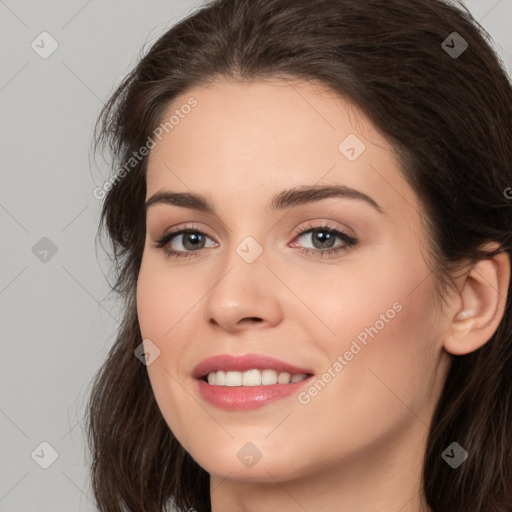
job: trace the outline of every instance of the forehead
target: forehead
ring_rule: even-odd
[[[161,125],[173,118],[150,153],[147,174],[147,197],[162,189],[198,192],[212,198],[214,203],[234,200],[235,194],[245,206],[260,204],[263,196],[273,196],[276,190],[304,185],[341,184],[354,188],[375,197],[384,208],[401,209],[419,208],[417,198],[404,179],[394,150],[386,139],[369,120],[352,102],[317,83],[274,79],[238,82],[218,79],[206,86],[193,88],[178,97],[166,110]],[[195,103],[193,108],[183,107]]]

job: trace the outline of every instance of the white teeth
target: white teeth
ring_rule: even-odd
[[[280,372],[270,369],[258,370],[260,369],[252,369],[244,372],[232,371],[220,371],[208,373],[207,380],[210,385],[233,386],[255,386],[262,385],[285,384],[297,382],[301,381],[307,378],[307,374],[291,374],[287,372]]]
[[[258,369],[254,369],[244,372],[242,375],[242,385],[245,386],[254,386],[261,385],[262,379],[261,373]]]
[[[228,386],[241,386],[242,384],[242,373],[233,371],[229,371],[227,372],[226,373],[226,381],[225,385]]]
[[[277,382],[279,383],[277,384],[285,384],[290,383],[291,374],[286,372],[283,372],[279,374]]]
[[[226,385],[226,372],[224,371],[219,371],[217,372],[210,372],[213,373],[215,376],[215,384],[218,385]]]
[[[261,384],[266,385],[268,385],[277,384],[278,378],[278,376],[277,372],[271,369],[266,369],[262,371],[262,380]]]

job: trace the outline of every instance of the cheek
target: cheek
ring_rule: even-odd
[[[351,266],[351,272],[332,273],[331,279],[317,279],[311,283],[309,296],[313,309],[327,326],[335,333],[321,341],[323,351],[326,356],[326,370],[342,356],[345,361],[343,368],[350,367],[350,372],[338,371],[346,376],[342,379],[335,379],[341,392],[361,397],[361,389],[372,390],[368,393],[362,393],[369,398],[379,396],[385,400],[396,400],[395,393],[407,402],[420,403],[425,402],[435,370],[435,365],[441,351],[440,336],[436,310],[432,307],[435,294],[433,278],[420,255],[403,252],[387,258],[383,253],[377,263],[366,262],[359,267]]]
[[[436,330],[435,314],[429,307],[432,291],[431,282],[423,284],[424,288],[411,294],[406,293],[407,288],[398,286],[383,297],[373,296],[366,300],[365,307],[359,311],[359,321],[346,323],[350,330],[349,338],[344,337],[331,354],[331,360],[336,360],[337,355],[343,355],[347,361],[343,380],[338,381],[337,399],[345,401],[347,409],[353,406],[355,415],[375,417],[390,425],[400,418],[413,418],[408,409],[413,410],[426,423],[428,419],[428,411],[435,385],[436,365],[441,349]],[[358,397],[358,404],[351,403],[347,397]]]
[[[140,328],[143,337],[158,340],[165,340],[171,335],[172,331],[188,314],[192,313],[191,309],[201,296],[201,292],[185,272],[175,271],[167,267],[155,258],[146,258],[141,265],[137,285],[137,308]]]
[[[141,265],[137,285],[137,310],[142,339],[149,339],[160,349],[160,355],[146,368],[156,401],[164,419],[170,429],[187,450],[191,449],[187,442],[186,427],[196,421],[191,413],[194,409],[189,406],[190,397],[179,382],[180,378],[178,361],[182,359],[183,350],[187,347],[186,339],[180,344],[180,335],[173,338],[173,334],[178,333],[180,328],[186,327],[187,316],[192,304],[197,303],[198,297],[190,292],[184,277],[180,282],[180,274],[171,276],[168,269],[162,268],[159,262],[146,258]]]
[[[159,339],[170,326],[166,321],[164,326],[165,315],[164,313],[168,306],[167,301],[172,300],[170,290],[164,291],[161,279],[155,268],[143,263],[139,273],[137,285],[137,308],[139,324],[143,338]]]
[[[433,328],[435,319],[425,307],[429,301],[430,283],[424,283],[424,288],[409,295],[404,290],[408,288],[395,281],[394,288],[388,288],[388,292],[379,294],[353,288],[352,302],[343,295],[343,304],[338,297],[339,306],[349,312],[332,325],[337,335],[322,343],[323,352],[327,356],[323,374],[318,376],[323,383],[316,381],[316,389],[306,388],[307,395],[301,395],[299,408],[295,417],[300,424],[316,423],[316,418],[329,416],[323,427],[325,438],[329,440],[334,459],[347,451],[364,449],[407,425],[415,425],[422,430],[421,422],[428,423],[434,387],[436,338]],[[333,440],[339,440],[339,449],[332,450]],[[281,441],[286,442],[284,431]]]

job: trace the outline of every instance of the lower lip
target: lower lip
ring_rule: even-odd
[[[200,395],[208,402],[217,407],[228,410],[247,410],[256,409],[270,403],[297,393],[300,388],[310,381],[311,376],[301,381],[293,383],[285,384],[250,386],[221,386],[211,385],[202,380],[197,381]]]

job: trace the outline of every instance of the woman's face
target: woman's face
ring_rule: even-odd
[[[361,112],[344,99],[313,84],[272,80],[237,83],[216,81],[205,88],[194,88],[175,101],[164,120],[175,117],[151,150],[147,169],[147,200],[158,194],[199,194],[214,208],[211,212],[177,195],[147,206],[146,242],[137,287],[138,315],[146,352],[150,354],[147,369],[158,405],[172,432],[194,459],[210,474],[235,480],[279,482],[383,460],[410,468],[421,459],[430,419],[448,370],[449,356],[443,351],[442,318],[434,304],[434,280],[425,260],[425,238],[419,201],[404,179],[390,145]],[[154,247],[165,234],[186,229],[189,234],[176,234],[161,248]],[[199,366],[206,358],[234,355],[234,360],[221,358]],[[208,383],[201,379],[208,371],[215,372]]]

